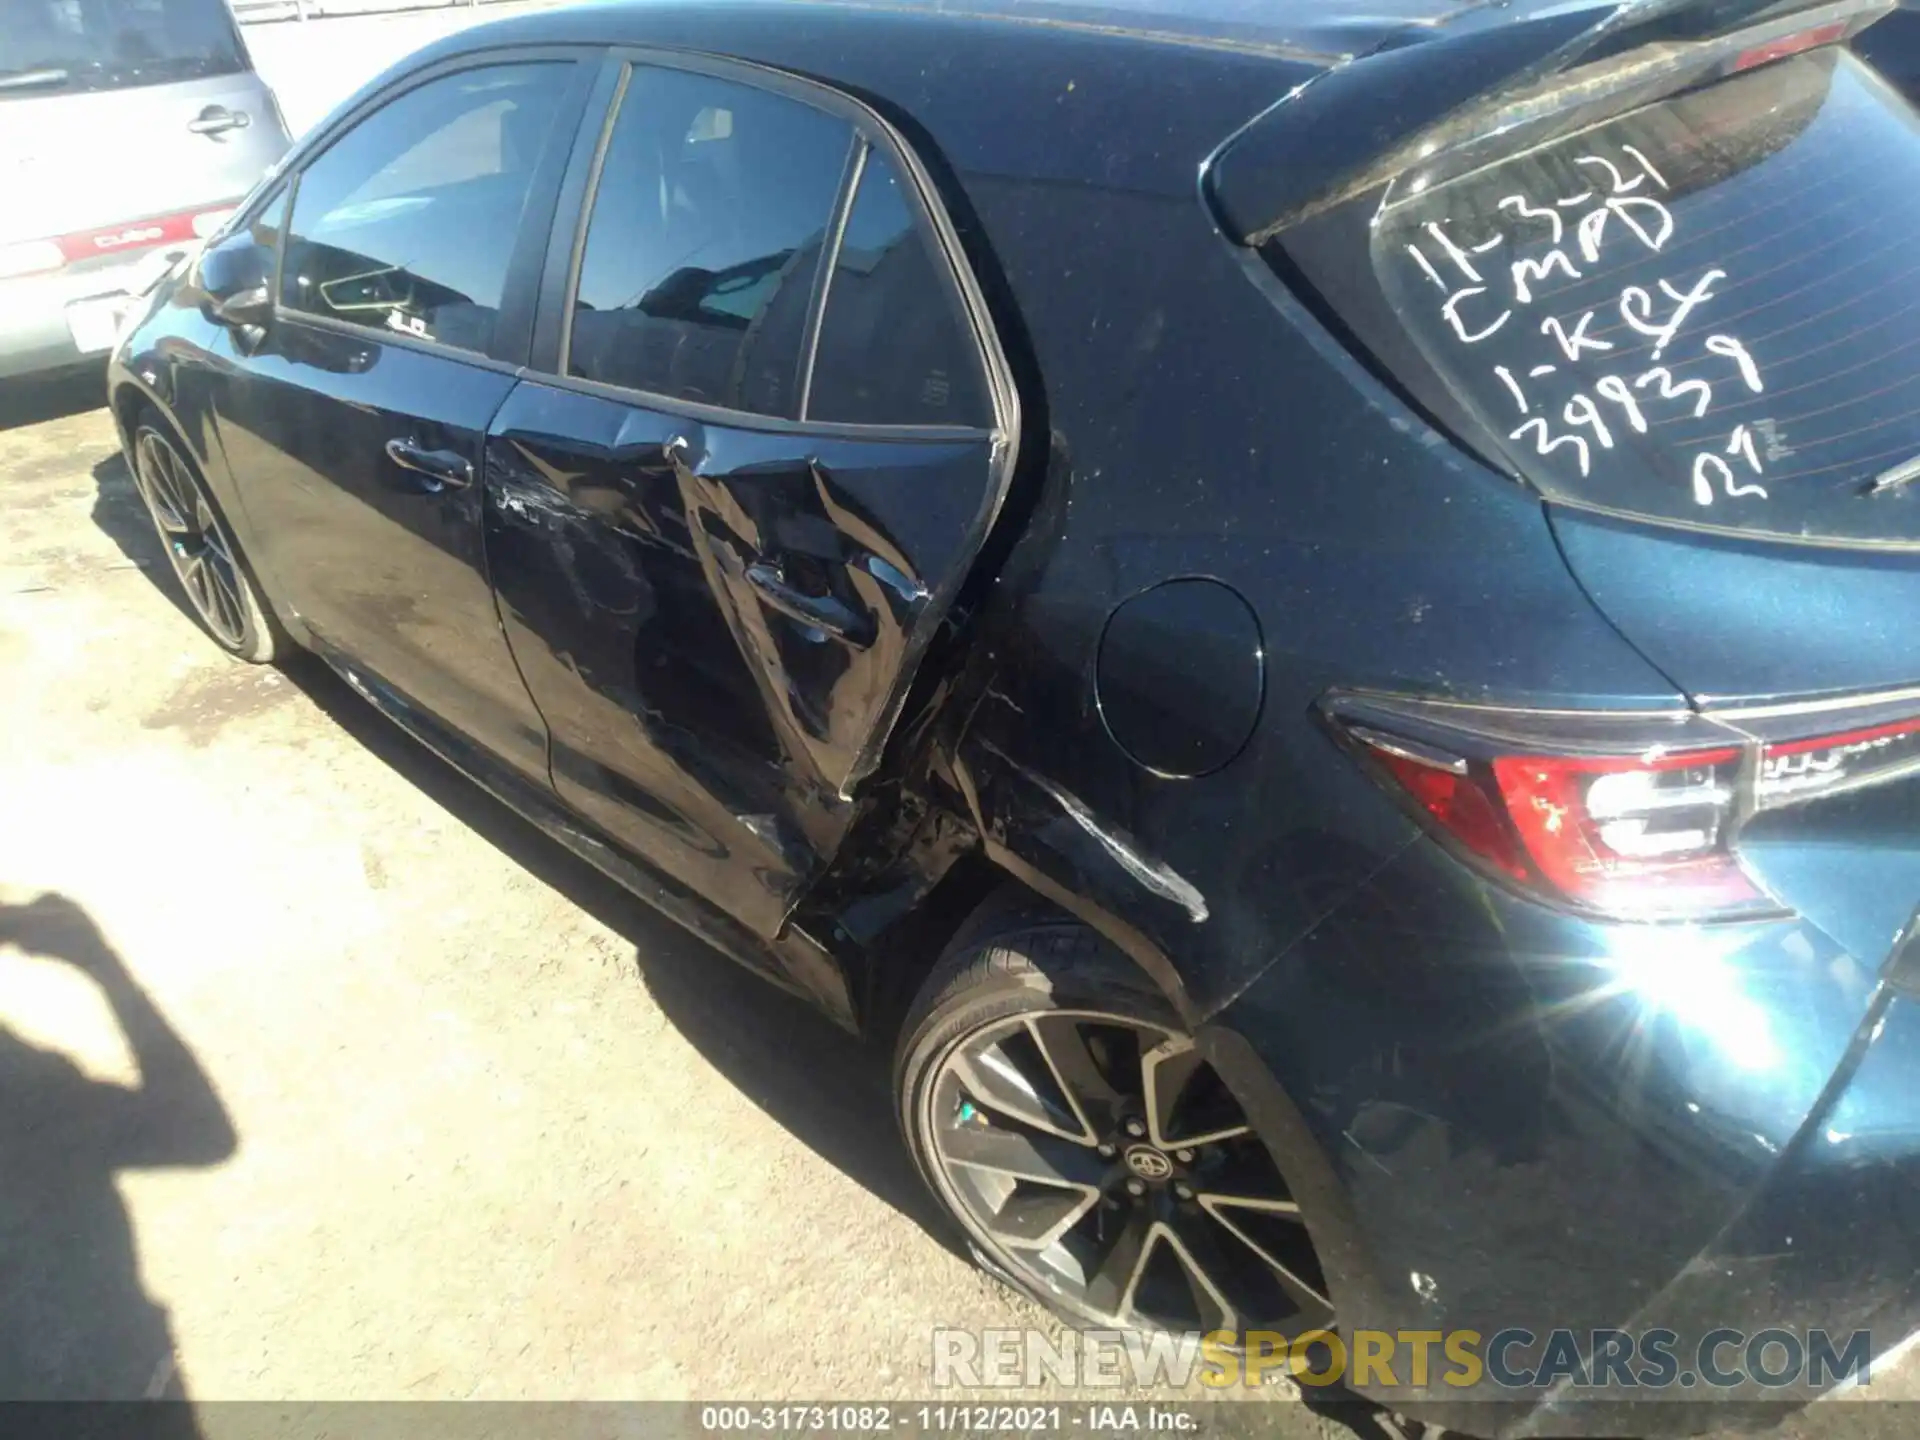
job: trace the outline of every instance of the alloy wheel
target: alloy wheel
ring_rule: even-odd
[[[142,429],[136,444],[136,484],[152,517],[174,569],[201,620],[221,643],[235,652],[243,648],[247,638],[247,609],[241,590],[242,583],[231,544],[197,478],[170,442],[154,429]]]
[[[1296,1334],[1333,1323],[1325,1283],[1297,1204],[1232,1094],[1183,1035],[1150,1023],[1109,1013],[1065,1010],[1023,1014],[984,1025],[949,1048],[923,1095],[938,1184],[976,1242],[999,1267],[1092,1325],[1183,1332],[1275,1330]]]

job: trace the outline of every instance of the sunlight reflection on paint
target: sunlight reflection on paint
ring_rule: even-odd
[[[1664,1013],[1709,1042],[1739,1068],[1756,1071],[1771,1068],[1783,1058],[1765,1009],[1744,991],[1742,970],[1728,956],[1744,942],[1739,934],[1716,933],[1693,927],[1651,927],[1619,934],[1613,939],[1614,953],[1599,963],[1614,977],[1608,993],[1635,996],[1647,1009],[1646,1022]]]

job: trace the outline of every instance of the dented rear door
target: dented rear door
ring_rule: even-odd
[[[1012,443],[1012,401],[913,164],[861,109],[822,92],[703,63],[699,71],[635,63],[621,74],[613,119],[588,172],[599,175],[577,267],[570,228],[556,238],[549,290],[564,297],[546,378],[524,380],[496,417],[488,444],[488,552],[509,640],[552,735],[551,774],[558,796],[615,841],[769,936],[838,846],[860,783],[878,764],[925,645],[975,558],[1002,495]]]

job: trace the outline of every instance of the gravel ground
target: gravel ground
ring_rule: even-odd
[[[895,1135],[882,1058],[621,894],[399,733],[315,664],[263,670],[227,661],[188,619],[101,411],[92,410],[0,433],[0,1223],[0,1394],[186,1394],[198,1399],[927,1397],[934,1326],[982,1328],[1045,1323],[957,1255]],[[1321,1424],[1298,1405],[1274,1405],[1280,1431],[1309,1436]]]
[[[227,662],[189,619],[114,445],[95,376],[0,392],[0,1393],[195,1399],[927,1399],[934,1329],[1046,1325],[960,1257],[895,1137],[882,1058],[648,912],[391,728],[315,663],[268,671]],[[472,18],[454,12],[251,28],[248,39],[297,132],[402,53]],[[1782,1432],[1892,1438],[1912,1428],[1901,1408],[1848,1405]],[[1260,1428],[1281,1440],[1352,1434],[1346,1424],[1272,1396]]]

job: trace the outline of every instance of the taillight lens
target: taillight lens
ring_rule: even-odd
[[[1742,51],[1737,55],[1730,68],[1735,74],[1782,58],[1843,40],[1856,26],[1855,21],[1838,21],[1766,42]]]
[[[1673,751],[1651,746],[1631,755],[1476,754],[1471,760],[1424,743],[1406,742],[1371,725],[1346,724],[1345,730],[1456,847],[1507,878],[1559,902],[1624,919],[1700,918],[1755,913],[1778,908],[1742,869],[1730,846],[1741,792],[1741,745]]]
[[[1920,770],[1920,719],[1907,719],[1810,738],[1770,742],[1763,749],[1757,785],[1758,808],[1770,808],[1842,792]]]
[[[1503,817],[1501,804],[1468,770],[1464,762],[1442,764],[1379,745],[1377,737],[1368,736],[1365,741],[1374,746],[1377,760],[1440,827],[1470,852],[1524,883],[1534,878],[1516,834]]]
[[[1782,907],[1751,878],[1738,859],[1739,830],[1749,816],[1836,797],[1920,773],[1920,723],[1911,694],[1852,702],[1843,710],[1776,709],[1639,717],[1595,713],[1500,710],[1407,698],[1345,694],[1328,697],[1324,708],[1339,730],[1452,846],[1489,872],[1563,905],[1624,919],[1707,919],[1778,913]],[[1836,729],[1840,714],[1854,722]]]
[[[50,239],[0,245],[0,280],[57,270],[65,264],[65,257],[59,245]]]
[[[1735,747],[1649,757],[1497,757],[1490,762],[1492,777],[1525,850],[1545,882],[1576,904],[1614,914],[1651,915],[1721,913],[1771,905],[1740,867],[1729,847],[1742,751]]]

